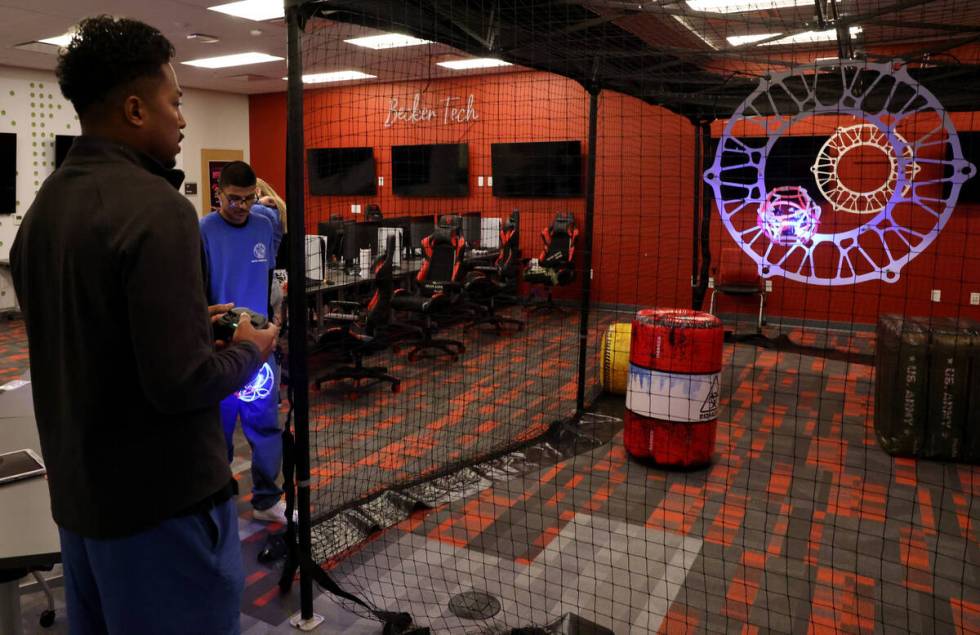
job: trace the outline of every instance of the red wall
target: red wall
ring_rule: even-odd
[[[558,211],[571,211],[583,229],[584,199],[509,199],[493,197],[491,187],[477,187],[477,176],[490,176],[490,143],[578,139],[588,151],[588,96],[581,86],[564,78],[537,72],[521,72],[436,81],[371,84],[307,91],[303,108],[306,147],[374,147],[378,175],[386,181],[374,197],[306,196],[307,230],[336,213],[351,218],[350,204],[378,204],[386,216],[417,215],[479,210],[486,216],[506,217],[515,207],[521,211],[521,243],[526,255],[537,256],[541,246],[540,233]],[[690,306],[690,275],[693,175],[693,126],[677,115],[626,96],[604,92],[600,102],[595,228],[594,297],[598,302],[669,306]],[[469,143],[470,196],[465,198],[406,198],[392,195],[390,146],[422,143]],[[257,173],[278,188],[285,183],[285,94],[257,95],[250,98],[251,160]],[[424,91],[425,104],[439,106],[436,119],[412,124],[401,122],[385,125],[392,98],[397,98],[400,106],[410,105],[415,91]],[[467,123],[443,124],[441,104],[448,97],[465,99],[472,93],[478,118]]]

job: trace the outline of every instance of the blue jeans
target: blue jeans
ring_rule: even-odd
[[[236,393],[224,399],[220,405],[221,417],[226,441],[229,463],[233,457],[233,437],[237,419],[241,419],[243,432],[252,449],[251,475],[252,479],[252,505],[257,509],[263,510],[273,506],[282,498],[283,490],[275,484],[282,465],[282,431],[279,424],[278,406],[279,366],[270,358],[269,365],[273,372],[273,386],[253,401],[243,401]]]
[[[60,528],[69,630],[72,635],[128,635],[138,633],[142,635],[237,635],[240,630],[240,607],[244,583],[235,501],[234,497],[210,510],[167,520],[148,530],[118,539],[89,539]]]

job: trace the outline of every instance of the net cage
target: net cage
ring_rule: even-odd
[[[980,632],[980,415],[980,227],[978,217],[980,4],[953,0],[332,1],[289,3],[291,93],[252,97],[252,109],[290,123],[266,135],[280,143],[288,135],[290,386],[296,423],[301,523],[298,541],[333,601],[396,632],[479,633]]]

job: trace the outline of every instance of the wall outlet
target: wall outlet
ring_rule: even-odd
[[[941,300],[941,290],[937,289],[933,289],[931,292],[931,301],[934,302],[940,302]]]
[[[477,183],[478,187],[484,187],[484,175],[483,177],[482,175],[477,177]]]
[[[708,281],[707,288],[712,289],[714,289],[715,285],[714,278],[709,276]]]
[[[488,176],[487,179],[487,185],[488,187],[492,187],[493,185],[493,180],[492,176]]]
[[[384,178],[383,176],[379,176],[378,179],[378,185],[379,187],[383,187],[384,185]]]
[[[973,305],[980,305],[980,293],[975,292],[971,292],[970,295],[970,304]]]
[[[773,284],[771,280],[765,280],[765,290],[767,293],[772,292],[773,288]]]
[[[358,204],[352,204],[351,206],[351,210],[352,214],[360,214],[361,212],[361,206]]]

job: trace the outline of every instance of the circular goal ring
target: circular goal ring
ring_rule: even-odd
[[[757,266],[761,277],[779,276],[806,284],[829,286],[878,281],[897,282],[903,267],[930,246],[950,218],[963,183],[975,175],[977,168],[964,158],[956,130],[936,96],[909,75],[904,64],[844,61],[826,65],[807,65],[763,78],[755,90],[740,104],[726,124],[711,165],[703,176],[712,189],[724,227]],[[850,115],[875,128],[886,138],[896,160],[895,180],[888,201],[879,211],[862,215],[863,224],[843,231],[814,233],[810,240],[788,246],[772,243],[757,222],[758,209],[766,201],[765,162],[775,142],[797,121],[819,115]],[[906,139],[897,134],[898,125],[913,116],[937,121],[933,127]],[[764,130],[766,144],[760,148],[735,132],[743,127]],[[934,164],[938,176],[910,179],[916,172],[910,164]],[[909,209],[932,226],[905,224]],[[932,152],[937,158],[919,158]],[[894,214],[897,205],[906,212]],[[834,224],[822,223],[823,229]]]
[[[856,214],[873,214],[881,211],[892,197],[897,181],[898,159],[885,134],[872,124],[858,124],[853,126],[838,128],[822,146],[811,169],[819,190],[835,211]],[[864,147],[875,148],[888,159],[889,174],[877,188],[869,191],[857,191],[846,186],[840,175],[840,166],[845,155]],[[902,195],[907,195],[909,186],[921,169],[912,154],[912,148],[904,138],[896,132],[895,137],[904,148],[906,163],[906,185]]]

